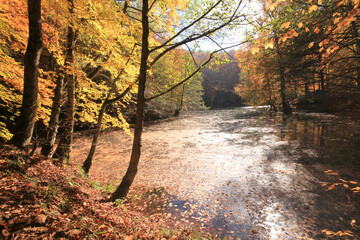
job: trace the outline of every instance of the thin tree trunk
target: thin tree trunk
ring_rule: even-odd
[[[285,70],[282,64],[280,63],[279,69],[280,79],[280,92],[282,100],[283,113],[287,115],[292,113],[292,110],[287,98],[286,88],[285,75]]]
[[[66,114],[64,130],[64,134],[60,141],[55,153],[55,156],[59,158],[61,163],[69,159],[71,151],[73,140],[74,117],[75,109],[75,77],[73,73],[69,73],[72,69],[74,62],[74,57],[73,52],[76,38],[74,30],[71,24],[68,28],[67,38],[67,42],[66,55],[68,60],[65,64],[65,80],[67,87],[67,95]],[[74,9],[74,5],[73,0],[68,0],[71,5],[70,13],[73,13]]]
[[[110,99],[111,94],[116,88],[116,83],[120,78],[120,77],[124,72],[126,67],[130,61],[136,47],[136,44],[135,44],[123,68],[119,73],[117,77],[115,78],[113,82],[110,90],[100,109],[97,126],[95,131],[94,134],[92,143],[91,148],[87,157],[82,166],[83,170],[87,173],[88,173],[91,167],[96,148],[101,131],[102,123],[105,112],[108,105],[120,100],[124,97],[129,93],[131,89],[133,84],[130,84],[121,94],[114,98]]]
[[[185,90],[185,84],[183,84],[183,87],[181,96],[180,103],[178,107],[175,111],[174,116],[178,116],[181,112],[183,106],[183,102]]]
[[[20,117],[16,124],[16,131],[11,141],[14,144],[19,147],[27,147],[31,142],[36,116],[37,107],[38,89],[38,73],[39,61],[43,45],[42,40],[41,6],[41,0],[28,0],[29,35],[27,49],[26,49],[24,65],[24,83],[22,105],[20,112]]]
[[[121,183],[111,197],[110,200],[113,201],[117,199],[126,197],[136,175],[141,154],[141,139],[143,128],[144,111],[145,103],[145,89],[147,77],[147,65],[149,54],[149,44],[148,40],[149,36],[148,0],[143,0],[142,13],[142,46],[141,61],[139,77],[138,92],[137,102],[136,109],[136,116],[134,134],[133,144],[130,162],[126,173],[123,178]]]
[[[64,84],[64,77],[62,72],[58,76],[55,92],[50,119],[48,128],[47,137],[45,142],[42,146],[41,153],[42,155],[50,158],[51,157],[57,134],[59,125],[59,117],[61,110],[61,104],[63,92]]]
[[[108,101],[104,101],[104,102],[101,107],[98,117],[98,121],[93,138],[91,148],[87,157],[82,166],[82,167],[86,174],[87,173],[88,173],[92,164],[93,157],[95,153],[96,148],[101,131],[101,128],[104,114],[108,105]]]

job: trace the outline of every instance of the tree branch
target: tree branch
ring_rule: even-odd
[[[196,70],[187,77],[181,81],[163,92],[153,96],[145,99],[146,102],[154,99],[163,95],[164,95],[169,92],[181,85],[190,79],[202,69],[206,65],[210,62],[215,54],[219,52],[224,51],[227,49],[229,49],[240,45],[246,42],[243,42],[238,44],[224,48],[222,48],[212,52],[207,60],[200,65]]]
[[[240,16],[236,16],[236,12],[237,13],[242,1],[240,1],[235,10],[233,14],[228,21],[220,25],[201,34],[196,35],[192,37],[189,37],[179,42],[174,44],[170,47],[166,49],[157,56],[154,59],[149,65],[150,67],[153,65],[162,57],[168,52],[180,46],[185,44],[199,39],[212,34],[213,33],[223,28],[228,25],[233,21],[239,18],[240,18]],[[157,48],[156,49],[164,47],[167,43],[168,41],[161,45]],[[151,50],[152,51],[155,49]]]
[[[201,16],[187,26],[183,28],[172,37],[170,38],[165,42],[161,45],[150,50],[150,52],[153,52],[157,50],[162,48],[162,47],[167,45],[169,43],[175,39],[179,36],[181,35],[181,33],[188,29],[200,21],[209,14],[212,10],[216,8],[216,6],[220,4],[223,0],[218,0],[212,7]]]

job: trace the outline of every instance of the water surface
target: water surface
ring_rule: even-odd
[[[351,120],[325,114],[297,114],[286,118],[281,114],[268,113],[265,108],[246,107],[227,110],[220,110],[186,113],[177,118],[155,122],[145,127],[143,137],[143,150],[139,169],[134,188],[142,186],[154,190],[142,197],[148,199],[147,211],[153,214],[168,213],[170,218],[178,218],[191,224],[195,222],[221,237],[248,239],[323,239],[337,233],[334,239],[353,238],[359,234],[359,194],[353,191],[360,179],[360,124]],[[109,183],[120,180],[126,169],[130,154],[131,138],[118,132],[111,132],[102,137],[91,174],[98,180]],[[79,140],[75,146],[74,162],[83,158],[88,146]],[[119,171],[117,175],[105,168],[99,170],[105,163],[112,166],[112,170]],[[334,189],[328,187],[335,183]]]

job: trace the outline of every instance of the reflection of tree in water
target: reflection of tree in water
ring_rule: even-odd
[[[335,118],[325,120],[320,117],[296,116],[289,118],[283,118],[281,122],[280,135],[281,140],[286,140],[291,143],[286,147],[281,147],[280,151],[289,156],[298,156],[292,159],[300,164],[316,178],[312,190],[316,195],[312,204],[306,204],[294,195],[287,191],[283,193],[279,192],[275,194],[283,196],[283,202],[287,204],[289,209],[295,209],[294,213],[301,219],[307,221],[312,221],[314,226],[319,229],[328,229],[328,232],[334,232],[350,230],[356,235],[360,233],[358,228],[353,228],[350,224],[352,220],[360,216],[359,205],[359,195],[352,192],[346,183],[344,188],[342,183],[334,190],[321,186],[322,183],[327,182],[333,183],[340,182],[359,181],[359,171],[358,156],[360,156],[359,140],[359,126],[350,122],[345,122]],[[270,162],[277,157],[277,149],[273,149],[268,158]],[[324,173],[329,169],[340,173],[341,177],[338,177],[338,173],[331,175]],[[322,234],[320,232],[316,237],[321,238]],[[343,235],[344,240],[350,236]],[[338,234],[336,239],[342,239]]]

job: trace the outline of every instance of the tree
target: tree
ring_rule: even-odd
[[[64,130],[64,134],[60,141],[57,149],[54,156],[59,157],[60,161],[61,162],[68,159],[70,155],[73,139],[74,120],[75,108],[75,76],[73,72],[74,58],[74,50],[76,39],[76,33],[73,24],[70,24],[67,29],[66,49],[65,74],[64,80],[66,83],[66,94],[67,92],[66,101],[66,114]],[[74,13],[74,0],[68,0],[70,7],[70,15]]]
[[[36,118],[38,91],[38,73],[39,61],[43,45],[42,40],[41,6],[41,0],[28,0],[29,35],[28,43],[25,55],[24,68],[24,78],[23,97],[19,120],[16,125],[16,132],[11,141],[18,147],[27,147],[31,143],[34,126]]]
[[[210,13],[214,13],[217,17],[220,13],[219,7],[223,7],[228,10],[233,6],[228,2],[224,0],[219,0],[215,3],[208,6],[202,15],[180,29],[174,35],[163,40],[163,43],[150,49],[149,42],[150,33],[149,16],[150,10],[154,8],[155,0],[150,7],[148,0],[143,0],[142,3],[141,14],[142,32],[141,55],[141,61],[138,80],[138,89],[136,111],[136,118],[133,143],[130,161],[128,168],[120,184],[116,190],[112,195],[110,200],[126,197],[137,173],[141,152],[141,136],[142,136],[145,102],[165,94],[184,83],[197,73],[204,65],[210,61],[214,54],[210,54],[210,59],[204,63],[194,72],[188,77],[174,85],[164,92],[148,98],[145,98],[145,93],[148,69],[166,54],[180,46],[190,42],[195,41],[203,37],[210,35],[232,23],[240,18],[238,13],[241,2],[237,3],[233,7],[231,12],[224,12],[224,16],[221,19],[213,17],[218,20],[213,26],[199,32],[198,28],[193,28],[205,23],[200,20],[211,19]],[[153,10],[153,16],[162,13],[166,13],[170,9],[172,9],[171,4],[174,4],[174,10],[177,2],[172,3],[161,8],[156,8],[157,12]],[[159,50],[162,50],[153,59],[149,64],[149,57],[151,53],[154,53]],[[187,32],[190,33],[188,37],[181,39],[177,42],[173,42]]]

